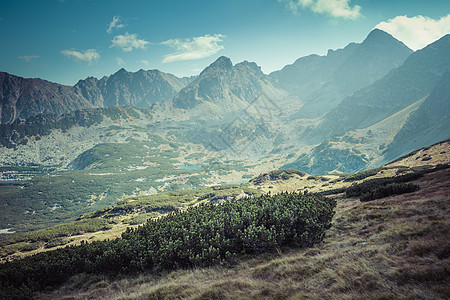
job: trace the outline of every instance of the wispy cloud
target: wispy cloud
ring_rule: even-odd
[[[106,31],[108,32],[106,33],[110,33],[116,28],[122,28],[126,26],[120,22],[121,20],[120,16],[113,16],[113,20],[110,22]]]
[[[147,67],[151,66],[150,65],[150,62],[147,60],[141,60],[141,63]]]
[[[351,19],[353,20],[358,18],[362,16],[360,12],[362,6],[356,5],[350,6],[351,0],[277,0],[283,4],[284,2],[287,9],[291,10],[295,14],[299,13],[299,9],[308,9],[316,13],[328,15],[335,18]]]
[[[34,58],[35,59],[39,58],[39,56],[33,55],[25,55],[23,56],[19,56],[18,58],[27,62],[31,62]]]
[[[167,63],[171,62],[187,60],[194,60],[204,58],[213,55],[224,48],[220,43],[224,41],[225,36],[221,34],[217,34],[213,35],[208,35],[196,37],[189,39],[181,40],[177,39],[173,39],[163,42],[162,44],[166,45],[176,50],[176,52],[169,54],[164,56],[163,63]]]
[[[402,16],[398,16],[385,22],[382,22],[374,27],[385,31],[389,33],[406,44],[409,47],[414,50],[420,49],[435,41],[444,35],[450,33],[450,14],[439,19],[434,19],[420,15],[412,17]]]
[[[75,59],[77,61],[86,61],[90,64],[95,61],[96,61],[100,58],[100,54],[94,49],[88,49],[82,52],[74,50],[62,50],[61,52],[64,56]]]
[[[134,49],[145,49],[148,44],[150,44],[149,42],[142,39],[138,39],[138,38],[137,34],[129,34],[128,32],[124,34],[126,35],[118,35],[113,38],[111,47],[115,47],[120,48],[124,51],[126,52],[130,52]]]
[[[122,66],[125,65],[125,61],[121,58],[120,57],[116,57],[116,62],[118,66]]]

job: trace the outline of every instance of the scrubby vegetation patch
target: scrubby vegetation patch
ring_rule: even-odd
[[[0,299],[31,298],[33,291],[57,286],[74,275],[84,273],[114,275],[145,271],[153,271],[209,265],[230,261],[238,255],[272,251],[284,245],[309,246],[322,240],[326,229],[330,227],[335,205],[335,201],[308,195],[286,193],[278,195],[265,195],[226,202],[218,205],[208,204],[182,211],[172,213],[165,217],[150,221],[145,225],[136,229],[129,229],[118,240],[94,242],[37,254],[33,256],[0,265]]]

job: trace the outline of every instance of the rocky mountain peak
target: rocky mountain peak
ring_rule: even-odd
[[[115,74],[128,73],[125,69],[126,68],[122,68],[118,70]]]
[[[412,50],[407,47],[404,43],[398,40],[388,33],[382,30],[375,28],[377,29],[373,29],[362,43],[360,48],[367,48],[376,49],[382,47],[391,47],[402,48],[406,50],[404,51],[412,52]]]
[[[119,80],[123,78],[128,78],[132,77],[133,73],[127,71],[123,68],[122,68],[117,71],[117,72],[110,76],[111,79],[114,78]]]
[[[200,76],[202,76],[211,72],[223,71],[227,72],[232,70],[233,66],[232,62],[231,62],[230,58],[223,56],[221,56],[201,72]]]
[[[256,63],[246,61],[233,65],[229,58],[222,56],[201,72],[200,76],[183,89],[173,98],[172,103],[174,108],[187,110],[196,108],[193,114],[198,114],[205,118],[222,116],[228,113],[236,112],[244,107],[257,96],[262,92],[267,94],[272,99],[279,99],[285,96],[286,92],[274,86],[269,77],[264,74]]]
[[[369,33],[365,40],[378,40],[386,38],[394,38],[390,34],[380,29],[376,28]]]
[[[256,64],[255,62],[244,61],[235,65],[235,68],[241,68],[249,70],[254,73],[257,74],[263,75],[263,72],[261,71],[261,67]]]

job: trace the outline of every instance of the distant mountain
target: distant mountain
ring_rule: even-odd
[[[349,130],[368,127],[380,121],[406,107],[431,93],[436,84],[450,67],[450,35],[446,35],[439,40],[422,49],[412,54],[401,67],[393,70],[383,78],[371,85],[358,91],[353,95],[345,99],[335,108],[326,115],[323,121],[317,128],[310,131],[309,135],[312,140],[319,141],[333,136],[342,134]]]
[[[374,29],[367,37],[355,50],[339,68],[334,72],[333,77],[342,95],[348,95],[360,89],[373,83],[384,76],[390,71],[402,65],[408,57],[412,54],[412,50],[389,34],[379,29]]]
[[[348,59],[358,46],[356,43],[351,43],[344,48],[336,50],[329,50],[326,56],[321,56],[314,54],[297,59],[293,64],[287,65],[280,70],[270,73],[270,77],[271,77],[277,80],[280,86],[290,93],[305,98],[311,97],[314,92],[324,87],[329,80],[331,75]]]
[[[171,102],[172,107],[178,109],[189,110],[190,117],[209,118],[224,117],[227,113],[234,112],[245,109],[248,104],[262,94],[273,100],[277,100],[287,96],[285,91],[277,87],[271,78],[263,73],[260,68],[256,63],[244,61],[233,66],[230,59],[222,56],[202,71],[198,77],[176,95]]]
[[[21,145],[25,145],[32,141],[39,141],[44,137],[49,135],[55,130],[60,130],[65,134],[73,127],[81,127],[88,128],[94,125],[99,125],[106,117],[113,121],[124,120],[136,123],[136,119],[144,118],[139,115],[144,113],[141,110],[126,106],[115,106],[117,107],[101,108],[85,109],[67,113],[61,115],[51,114],[42,114],[24,119],[16,119],[14,122],[6,124],[0,124],[0,145],[9,148],[16,148]],[[109,126],[109,123],[103,126]]]
[[[65,141],[67,132],[78,135],[77,128],[90,128],[93,136],[104,136],[104,142],[111,142],[110,137],[102,133],[111,127],[119,132],[123,126],[128,131],[122,136],[114,137],[114,141],[122,142],[132,135],[132,130],[138,121],[143,129],[185,144],[190,143],[236,159],[260,161],[277,158],[277,167],[284,165],[314,174],[323,174],[329,172],[353,172],[376,166],[416,148],[447,138],[449,125],[448,110],[449,97],[450,39],[448,35],[425,48],[410,55],[411,49],[381,30],[373,30],[361,44],[352,43],[343,49],[328,52],[326,56],[313,55],[298,59],[295,63],[269,75],[264,74],[256,63],[245,61],[234,65],[229,58],[222,56],[203,70],[198,77],[181,78],[155,70],[131,72],[122,69],[114,74],[99,79],[92,77],[81,80],[73,87],[63,86],[38,79],[26,79],[2,73],[0,90],[2,123],[8,123],[0,128],[0,142],[10,152],[3,160],[8,164],[14,156],[13,149],[42,149],[42,154],[37,158],[22,154],[22,162],[32,161],[40,163],[46,161],[56,162],[52,147],[43,147],[53,136]],[[140,117],[109,118],[107,110],[86,112],[86,108],[103,108],[117,105],[125,105],[150,110],[134,110]],[[83,137],[76,143],[80,145],[90,139]],[[64,165],[70,159],[61,154]],[[58,149],[75,148],[65,144]],[[78,115],[72,111],[83,109]],[[92,141],[90,148],[98,142]]]
[[[107,107],[118,105],[129,105],[141,108],[149,108],[152,104],[170,99],[192,80],[192,78],[181,78],[156,70],[129,72],[122,69],[112,75],[99,80],[93,77],[81,80],[73,87],[53,83],[40,79],[28,79],[0,72],[0,123],[11,123],[18,118],[26,118],[41,114],[54,114],[58,115],[86,108]]]
[[[179,78],[173,75],[162,72],[158,70],[147,70],[149,71],[140,70],[136,72],[128,72],[122,68],[114,74],[108,77],[104,77],[100,80],[90,77],[85,80],[81,80],[74,86],[76,93],[80,94],[85,98],[90,100],[100,106],[107,107],[118,105],[128,105],[140,108],[149,108],[152,104],[170,99],[174,96],[184,87],[190,82],[190,78]]]
[[[277,79],[280,86],[289,92],[298,96],[305,104],[296,117],[313,117],[326,112],[337,105],[346,96],[351,94],[360,89],[373,83],[384,76],[391,70],[400,66],[413,51],[386,32],[375,28],[361,44],[351,43],[343,49],[335,51],[330,50],[326,56],[320,56],[314,55],[298,59],[294,64],[286,66],[281,70],[271,73],[271,77]]]
[[[377,167],[414,149],[425,146],[450,137],[449,105],[450,101],[450,55],[450,35],[446,35],[423,49],[412,54],[404,64],[373,84],[344,99],[342,103],[328,113],[317,127],[312,126],[297,138],[301,141],[307,140],[310,144],[321,143],[310,151],[302,153],[296,160],[284,166],[284,168],[293,168],[313,174],[324,174],[332,171],[350,173],[372,167]]]
[[[11,123],[18,118],[27,118],[41,113],[50,114],[61,114],[84,108],[91,108],[95,106],[88,100],[82,96],[75,93],[73,87],[53,83],[40,79],[27,79],[9,74],[4,72],[0,72],[0,123]]]

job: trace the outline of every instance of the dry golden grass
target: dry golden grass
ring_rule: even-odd
[[[91,275],[79,275],[59,289],[38,295],[38,299],[450,299],[450,255],[449,232],[450,168],[426,175],[416,182],[422,187],[417,192],[361,203],[356,199],[339,199],[332,227],[321,244],[309,249],[287,249],[254,257],[246,257],[231,266],[219,266],[208,268],[175,271],[157,275],[143,274],[134,277],[108,278]]]
[[[436,165],[450,162],[450,139],[446,140],[428,147],[423,148],[413,152],[413,153],[395,161],[387,165],[388,167],[397,166],[405,166],[414,167],[426,165]]]
[[[266,180],[260,184],[256,185],[251,182],[249,183],[249,187],[256,189],[258,189],[264,193],[275,193],[288,192],[299,192],[307,191],[313,193],[335,189],[347,187],[351,185],[351,182],[344,182],[338,179],[341,177],[335,175],[315,176],[311,176],[307,174],[301,176],[296,174],[292,174],[290,178],[286,179],[272,180]]]

